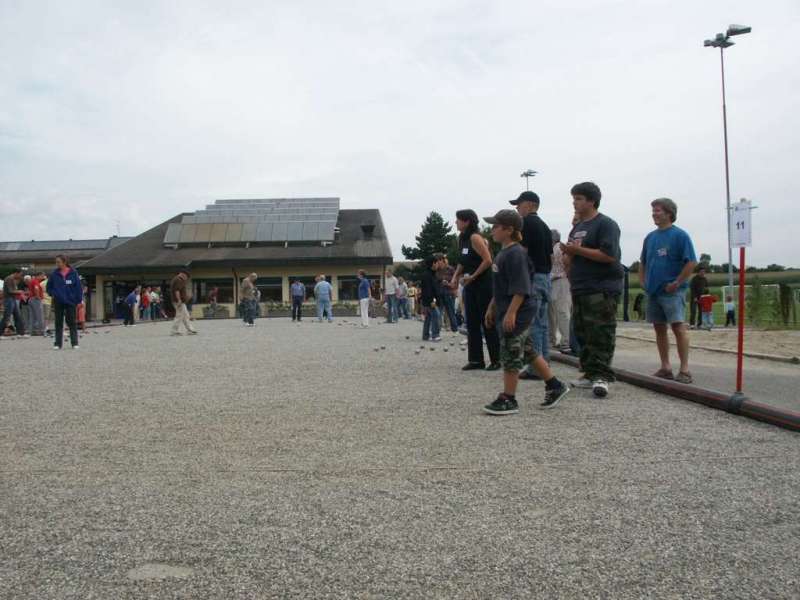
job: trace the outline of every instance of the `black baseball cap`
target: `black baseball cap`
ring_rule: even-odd
[[[528,201],[532,202],[538,205],[540,202],[539,196],[534,192],[530,191],[525,191],[520,194],[518,198],[509,202],[512,205],[516,206],[523,202]]]
[[[504,226],[509,226],[514,228],[517,230],[521,230],[523,224],[521,216],[515,210],[509,209],[504,209],[499,211],[493,217],[484,217],[484,221],[492,225],[496,224]]]

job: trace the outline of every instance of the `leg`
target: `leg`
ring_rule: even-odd
[[[55,346],[63,347],[63,336],[64,320],[65,306],[62,304],[54,300],[53,305],[55,312]]]
[[[423,329],[422,335],[422,339],[426,341],[430,338],[430,331],[432,318],[431,309],[423,306],[422,310],[424,314]]]
[[[498,331],[496,327],[492,327],[483,331],[486,341],[489,356],[491,364],[499,364],[500,360],[499,354],[500,346],[500,341]],[[485,277],[480,289],[479,296],[480,313],[481,317],[480,322],[483,323],[483,318],[487,310],[492,298],[492,293],[491,278]]]
[[[2,321],[0,321],[0,337],[4,334],[13,313],[13,308],[12,304],[16,301],[11,297],[5,297],[3,301],[4,314],[3,315]]]
[[[608,294],[598,293],[578,297],[581,308],[582,331],[575,330],[583,339],[584,345],[581,355],[581,362],[587,378],[593,381],[600,380],[611,382],[615,380],[615,375],[611,367],[615,346],[617,298]]]
[[[558,345],[557,333],[558,329],[558,315],[555,295],[554,294],[548,307],[549,345],[555,349]]]
[[[660,369],[665,370],[672,371],[669,355],[669,341],[666,323],[654,323],[653,326],[655,331],[657,347],[661,364]]]
[[[78,333],[76,319],[76,307],[73,305],[66,305],[64,308],[66,321],[70,334],[70,342],[73,347],[78,345]]]
[[[483,351],[482,328],[482,322],[484,313],[481,313],[478,297],[477,283],[474,282],[464,287],[465,308],[468,337],[468,362],[476,364],[485,364]]]
[[[548,307],[550,296],[550,287],[549,274],[538,273],[533,276],[533,290],[538,300],[538,305],[536,309],[533,324],[533,341],[535,352],[547,360],[549,354],[548,341]]]
[[[675,336],[677,349],[680,360],[680,373],[689,373],[689,336],[686,324],[682,322],[680,323],[672,323],[672,329]]]
[[[431,334],[432,338],[436,338],[440,337],[440,330],[441,316],[440,312],[438,308],[432,308],[431,311],[432,315],[431,320]]]

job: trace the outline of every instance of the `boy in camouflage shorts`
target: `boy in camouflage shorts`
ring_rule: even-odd
[[[535,352],[529,329],[535,315],[535,304],[531,297],[532,291],[531,262],[525,249],[520,246],[522,222],[520,215],[515,210],[501,210],[493,217],[483,219],[492,225],[492,235],[494,240],[502,245],[502,249],[496,256],[492,267],[493,275],[493,298],[485,316],[486,329],[497,327],[500,338],[500,358],[504,373],[504,390],[495,401],[483,408],[485,412],[494,416],[518,413],[518,404],[515,396],[520,371],[529,363],[545,382],[546,389],[544,401],[539,405],[544,408],[551,408],[569,391],[569,387],[555,377],[544,359]]]

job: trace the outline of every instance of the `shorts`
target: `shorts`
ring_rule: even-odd
[[[686,301],[683,293],[678,293],[674,294],[664,294],[652,295],[648,294],[647,298],[646,313],[646,319],[649,323],[660,324],[670,324],[681,323],[686,320]]]
[[[500,347],[499,358],[505,372],[517,372],[523,369],[527,364],[531,364],[538,356],[534,348],[532,339],[530,335],[530,328],[526,327],[524,331],[518,335],[509,335],[504,332],[500,331]]]

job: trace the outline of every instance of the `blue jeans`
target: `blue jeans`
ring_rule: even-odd
[[[323,315],[327,313],[327,317],[328,321],[333,322],[332,303],[330,299],[318,299],[317,304],[317,316],[320,323],[323,319]]]
[[[401,314],[403,319],[410,319],[410,315],[408,305],[408,297],[404,297],[399,299],[399,303],[398,312],[400,316]]]
[[[252,324],[254,323],[254,319],[256,315],[257,309],[257,302],[253,299],[243,301],[244,321],[245,323]]]
[[[422,311],[425,311],[425,317],[423,325],[423,340],[427,340],[431,338],[438,338],[440,335],[440,318],[441,318],[439,309],[435,307],[424,307]]]
[[[714,326],[713,312],[701,312],[702,324],[702,328],[712,329]]]
[[[4,333],[5,329],[12,317],[13,317],[16,335],[25,335],[25,324],[22,318],[16,298],[9,294],[3,299],[4,315],[2,321],[0,324],[0,336]]]
[[[387,317],[386,322],[392,323],[397,321],[398,317],[398,300],[396,296],[392,294],[386,294],[387,310]]]
[[[530,332],[533,343],[534,351],[547,360],[549,357],[549,307],[551,288],[550,273],[535,273],[532,280],[533,290],[533,298],[536,309]]]
[[[450,325],[451,331],[456,332],[458,329],[458,324],[455,309],[455,298],[447,292],[442,297],[443,310],[447,315]]]

